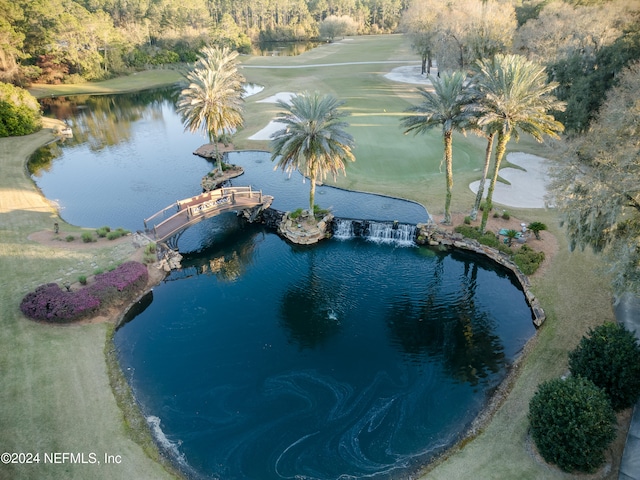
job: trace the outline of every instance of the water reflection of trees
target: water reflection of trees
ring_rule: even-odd
[[[309,41],[293,42],[264,41],[257,44],[252,45],[252,55],[263,56],[296,56],[314,48],[320,43],[318,42]]]
[[[315,348],[323,344],[341,329],[340,317],[341,313],[339,294],[340,290],[330,279],[325,278],[316,273],[315,262],[315,251],[307,252],[294,246],[293,251],[297,250],[308,255],[309,261],[308,273],[304,279],[288,287],[280,301],[280,314],[281,324],[287,333],[291,343],[296,343],[302,348]]]
[[[231,227],[221,235],[216,237],[216,247],[185,255],[181,263],[182,267],[181,271],[172,273],[168,280],[175,280],[200,275],[214,275],[219,281],[232,282],[241,277],[254,262],[254,254],[256,246],[265,233],[261,230],[257,230],[252,234],[248,234],[241,229]]]
[[[30,174],[34,175],[38,175],[43,171],[49,171],[51,167],[53,159],[54,159],[61,155],[61,149],[59,143],[51,143],[36,150],[29,158],[27,162],[27,168]]]
[[[40,101],[46,114],[67,122],[72,126],[74,136],[67,144],[72,145],[76,144],[87,143],[92,151],[98,151],[106,147],[116,145],[130,139],[132,124],[144,118],[160,121],[163,117],[162,108],[165,104],[173,107],[177,98],[177,88],[172,87],[115,95],[83,95],[68,97],[45,98]]]
[[[454,378],[475,386],[484,379],[501,370],[505,364],[504,348],[501,339],[494,333],[495,325],[490,315],[476,305],[476,292],[478,267],[475,263],[466,261],[464,271],[460,278],[460,290],[454,295],[442,290],[443,271],[442,258],[438,260],[439,265],[426,288],[428,293],[422,301],[416,301],[408,296],[403,296],[392,301],[387,314],[387,324],[392,334],[408,357],[418,362],[441,359],[446,372]]]

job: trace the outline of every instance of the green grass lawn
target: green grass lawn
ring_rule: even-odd
[[[104,267],[123,258],[127,252],[109,246],[88,252],[45,247],[28,240],[28,234],[52,227],[54,221],[60,222],[62,230],[81,231],[60,221],[51,206],[39,194],[26,175],[24,165],[28,154],[51,138],[45,131],[28,137],[0,139],[0,268],[2,272],[0,350],[0,450],[20,452],[97,452],[123,455],[121,465],[38,465],[0,466],[0,479],[166,478],[170,476],[136,444],[110,387],[104,352],[108,326],[100,323],[57,328],[27,321],[17,310],[22,296],[39,284],[90,272],[92,262]],[[540,382],[565,372],[568,353],[590,327],[614,318],[607,278],[598,271],[601,259],[589,253],[570,253],[553,211],[508,209],[519,219],[544,221],[559,240],[560,249],[544,275],[533,279],[533,289],[549,317],[519,365],[511,391],[486,427],[427,471],[424,479],[506,479],[573,478],[538,462],[528,451],[526,417],[529,400]],[[349,166],[347,177],[338,179],[339,186],[393,195],[420,201],[434,214],[441,212],[444,204],[444,174],[440,169],[442,141],[438,131],[417,137],[403,135],[398,122],[405,109],[418,99],[415,86],[390,82],[381,76],[397,65],[380,63],[288,69],[244,67],[242,71],[249,81],[266,86],[263,92],[246,100],[246,124],[233,141],[240,148],[267,148],[268,142],[248,141],[248,137],[265,126],[278,110],[274,105],[255,102],[279,92],[312,89],[333,93],[347,102],[351,132],[357,140],[356,163]],[[403,36],[360,37],[333,45],[325,45],[297,57],[241,57],[245,66],[292,66],[416,59]],[[454,136],[454,211],[468,212],[474,197],[467,184],[479,178],[486,143],[481,138]],[[34,88],[39,96],[79,93],[113,93],[174,83],[180,79],[178,72],[157,70],[100,83]],[[508,148],[549,157],[553,152],[528,140]],[[617,478],[617,458],[609,478]]]
[[[128,258],[133,249],[125,244],[117,246],[106,245],[88,250],[47,247],[27,239],[31,233],[53,228],[53,223],[57,221],[62,232],[79,235],[82,229],[68,225],[60,220],[52,207],[38,192],[26,174],[25,163],[28,155],[53,137],[45,130],[27,137],[0,139],[0,272],[0,410],[0,452],[40,453],[40,463],[27,465],[0,465],[0,479],[106,479],[121,478],[152,479],[171,478],[159,464],[149,458],[141,446],[133,441],[111,389],[104,352],[108,324],[96,324],[61,326],[44,325],[27,320],[20,314],[19,305],[24,295],[42,283],[76,281],[79,275],[90,275],[96,267],[105,269]],[[45,463],[44,453],[84,453],[88,461],[90,453],[103,460],[104,454],[121,455],[122,464],[93,464]]]
[[[347,188],[395,195],[422,202],[432,214],[443,210],[445,184],[441,163],[443,148],[441,132],[437,129],[424,135],[404,135],[400,122],[407,108],[420,100],[418,86],[390,81],[383,76],[397,66],[411,63],[367,63],[339,65],[350,62],[387,62],[393,60],[417,61],[410,53],[406,37],[394,36],[362,37],[335,45],[325,45],[298,57],[258,57],[243,61],[246,66],[285,66],[318,65],[321,61],[325,66],[304,68],[241,68],[247,80],[266,87],[260,94],[246,100],[246,126],[233,139],[239,148],[268,149],[268,141],[252,141],[247,139],[266,125],[278,113],[278,108],[273,104],[255,102],[280,92],[298,92],[311,89],[333,94],[346,102],[344,108],[352,115],[346,119],[350,124],[349,131],[354,137],[356,162],[348,165],[347,176],[338,178],[337,185]],[[462,210],[465,204],[470,206],[474,198],[466,185],[479,177],[484,159],[485,140],[472,135],[457,134],[454,138],[454,174],[459,185],[454,186],[454,206]],[[459,203],[455,203],[456,196],[460,196]]]

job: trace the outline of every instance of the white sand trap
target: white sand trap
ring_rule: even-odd
[[[258,103],[277,103],[278,100],[282,100],[288,104],[291,98],[297,94],[290,92],[279,92],[279,93],[258,101],[255,102]]]
[[[548,167],[548,160],[534,155],[523,153],[511,153],[506,156],[510,163],[520,166],[527,171],[511,168],[500,169],[500,176],[512,184],[510,186],[498,181],[493,194],[493,201],[502,205],[519,208],[543,208],[547,206],[544,198],[547,194],[546,185],[548,181],[547,173]],[[399,82],[423,85],[432,85],[428,75],[421,75],[421,65],[399,66],[384,76],[388,79]],[[477,193],[480,181],[472,182],[469,186],[473,192]],[[435,76],[438,72],[437,67],[432,67],[431,75]],[[484,197],[486,197],[489,179],[485,183]]]
[[[546,208],[545,197],[547,193],[546,186],[548,182],[548,159],[525,153],[511,153],[506,156],[509,162],[525,168],[527,171],[511,168],[501,169],[499,175],[512,184],[510,186],[497,181],[493,196],[493,202],[512,207],[521,208]],[[473,193],[477,193],[480,181],[474,181],[469,186]],[[486,195],[490,180],[486,180],[484,194]]]
[[[284,124],[283,123],[271,120],[265,127],[248,138],[248,140],[270,140],[270,136],[275,132],[283,128]],[[276,103],[279,99],[287,103],[288,103],[292,97],[297,94],[290,92],[279,92],[279,93],[255,102],[258,103]]]
[[[265,127],[248,138],[250,140],[270,140],[271,135],[277,131],[284,128],[284,124],[280,122],[274,121],[273,120],[268,123],[266,127]]]
[[[395,68],[388,73],[384,75],[387,79],[398,82],[423,85],[431,85],[431,81],[427,75],[421,74],[421,65],[412,65],[410,66],[401,66]],[[438,72],[437,67],[431,67],[431,75],[435,76]]]

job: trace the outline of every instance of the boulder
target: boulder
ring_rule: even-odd
[[[290,213],[286,213],[283,217],[278,228],[278,233],[285,238],[293,243],[307,245],[316,243],[330,235],[329,227],[334,216],[330,213],[319,221],[314,218],[302,215],[294,219],[290,218]]]

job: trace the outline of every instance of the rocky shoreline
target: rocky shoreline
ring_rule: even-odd
[[[546,319],[546,315],[538,300],[531,290],[531,285],[527,276],[522,273],[514,262],[505,254],[494,248],[481,244],[476,240],[467,238],[460,234],[439,228],[437,224],[431,222],[416,225],[415,244],[441,249],[459,249],[483,256],[511,271],[521,286],[532,312],[533,322],[536,327],[540,327]],[[282,236],[293,243],[302,244],[311,244],[332,236],[335,226],[335,219],[330,213],[318,222],[310,222],[308,218],[300,219],[291,219],[289,212],[283,212],[270,208],[262,212],[260,221],[268,227],[274,229]]]

